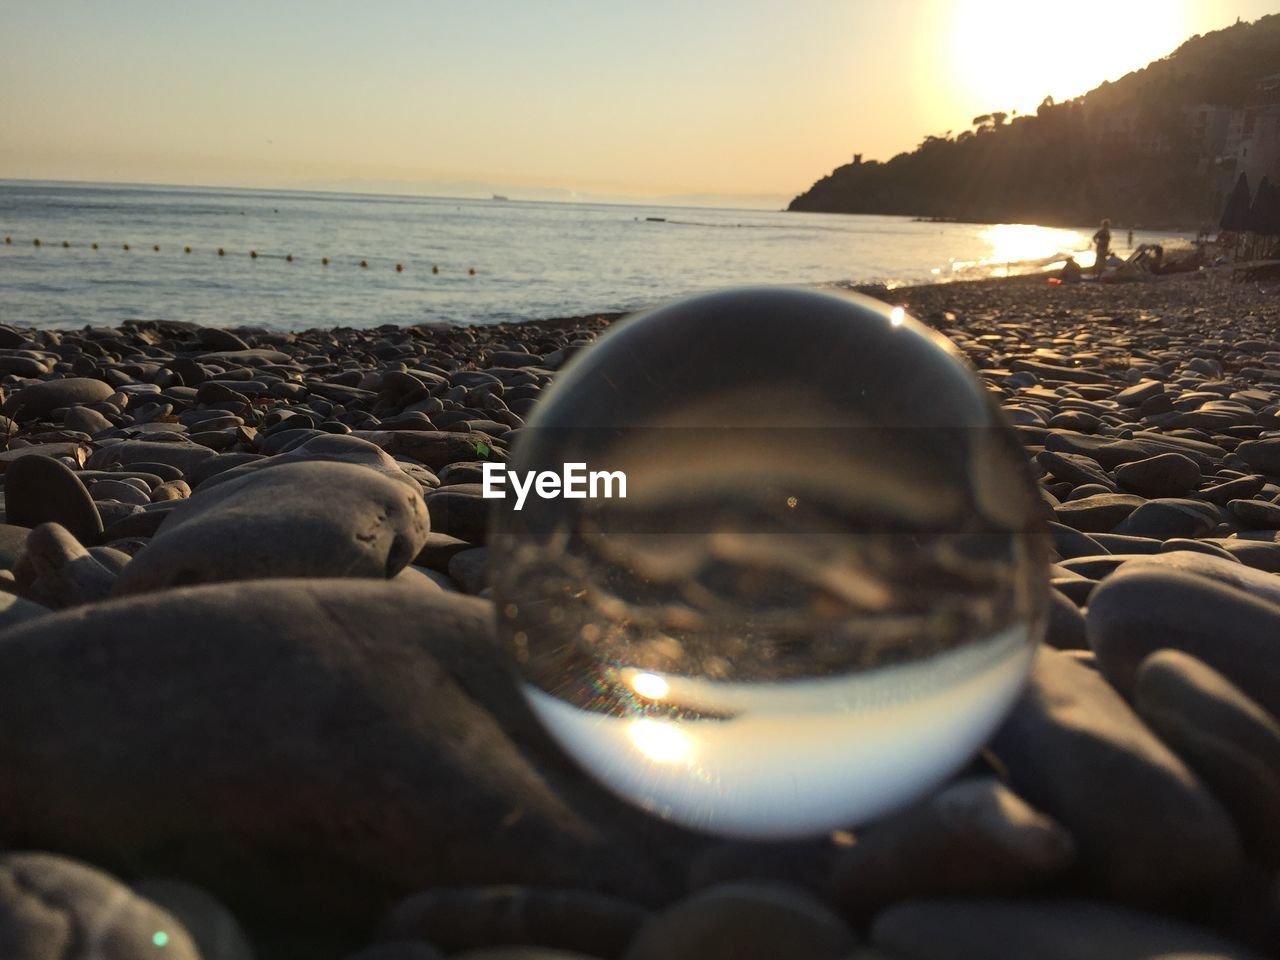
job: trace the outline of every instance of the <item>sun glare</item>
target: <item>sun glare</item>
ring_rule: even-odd
[[[1172,52],[1189,34],[1187,0],[1167,0],[1163,3],[1085,0],[1071,4],[1030,4],[1022,0],[963,0],[956,4],[951,32],[955,81],[978,104],[977,111],[1031,112],[1048,95],[1059,101],[1081,95],[1106,80],[1114,80]]]

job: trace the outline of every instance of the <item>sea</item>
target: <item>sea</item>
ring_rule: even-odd
[[[1091,263],[1090,228],[1066,229],[1030,225],[920,222],[909,218],[737,209],[521,201],[502,197],[467,199],[287,191],[0,180],[0,322],[48,328],[114,326],[131,319],[171,319],[211,326],[249,326],[280,330],[431,323],[482,324],[633,311],[708,290],[744,285],[911,285],[1040,271],[1074,253],[1083,266]],[[1140,232],[1133,243],[1187,240],[1184,235]],[[1113,245],[1123,255],[1128,237],[1117,231]]]

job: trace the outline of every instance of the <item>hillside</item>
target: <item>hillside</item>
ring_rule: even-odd
[[[974,128],[954,137],[927,136],[915,150],[882,162],[861,160],[839,167],[789,204],[794,211],[892,214],[983,221],[1086,224],[1108,215],[1121,224],[1176,227],[1215,220],[1240,168],[1248,167],[1253,183],[1275,163],[1266,149],[1280,150],[1280,139],[1270,148],[1253,144],[1254,116],[1261,109],[1264,122],[1276,122],[1278,93],[1262,91],[1259,81],[1280,71],[1280,16],[1275,14],[1188,40],[1171,55],[1066,103],[1043,102],[1036,114],[1011,118],[1000,112],[974,119]]]

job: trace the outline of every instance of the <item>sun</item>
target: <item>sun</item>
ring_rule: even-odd
[[[951,35],[953,80],[963,101],[976,104],[975,112],[1006,111],[1031,112],[1048,95],[1059,101],[1081,95],[1106,80],[1114,80],[1172,52],[1190,35],[1187,0],[1166,0],[1162,3],[1085,0],[1069,4],[1034,4],[1019,0],[958,0],[953,5]]]

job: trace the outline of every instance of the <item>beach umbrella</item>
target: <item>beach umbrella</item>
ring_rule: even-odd
[[[1223,230],[1235,233],[1242,233],[1250,230],[1250,217],[1252,204],[1251,194],[1246,173],[1242,172],[1239,177],[1233,190],[1228,199],[1219,224]]]
[[[1260,191],[1260,201],[1255,199],[1255,208],[1260,207],[1254,214],[1255,220],[1254,231],[1265,236],[1280,236],[1280,185],[1270,182],[1264,177]],[[1262,187],[1267,188],[1263,192]]]
[[[1264,235],[1268,233],[1267,225],[1268,213],[1267,209],[1270,199],[1270,191],[1271,185],[1268,177],[1264,176],[1260,182],[1253,198],[1250,210],[1247,229],[1251,232]]]

